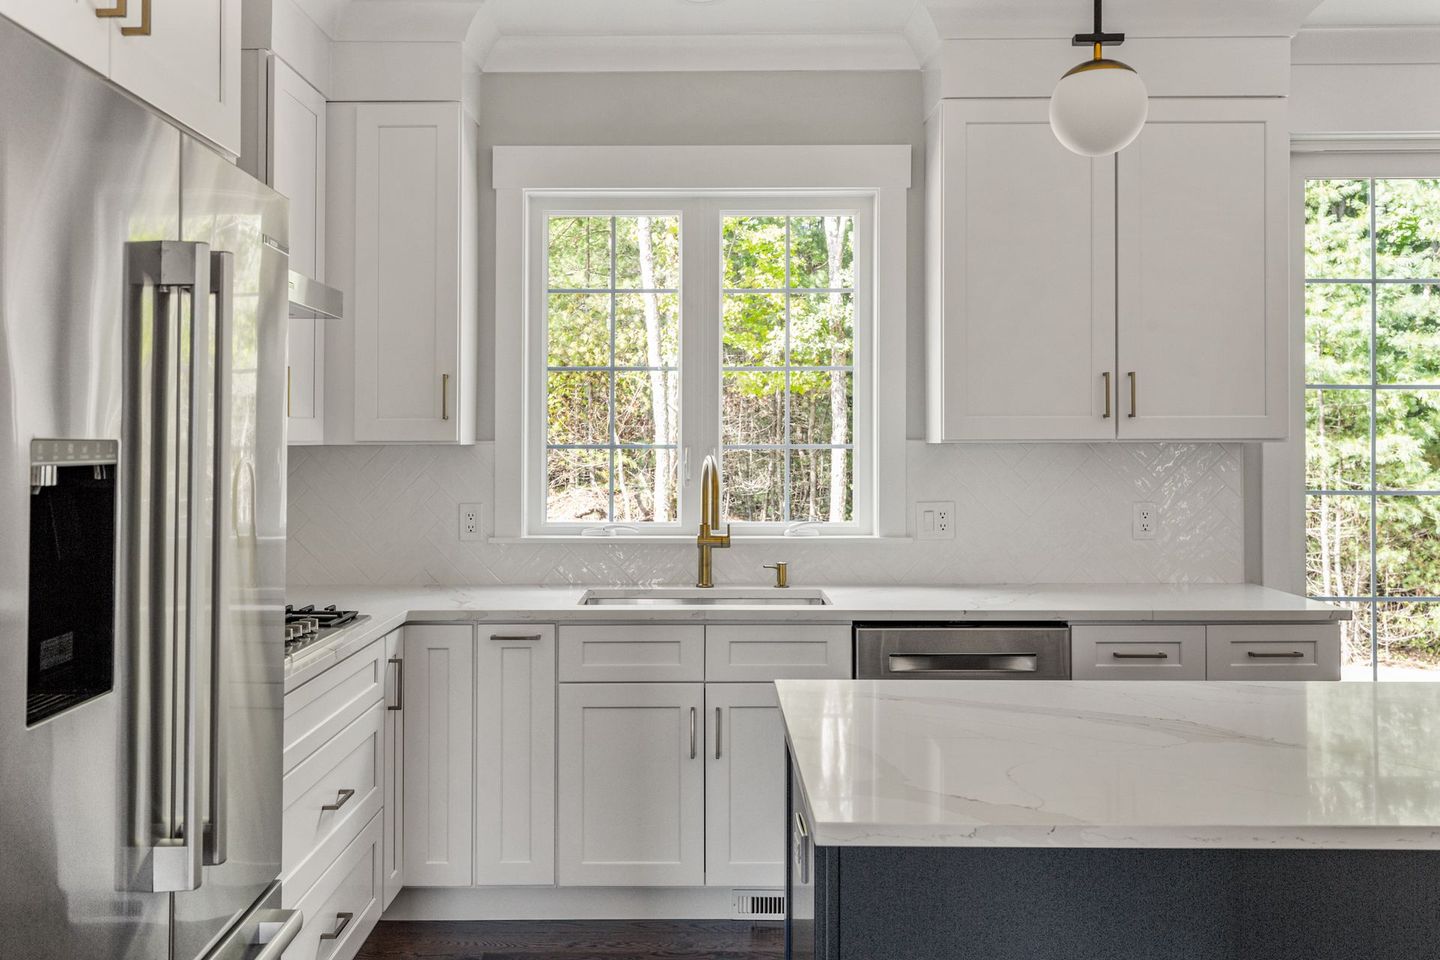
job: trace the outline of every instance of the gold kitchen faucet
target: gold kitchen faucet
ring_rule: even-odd
[[[720,533],[720,497],[718,468],[714,457],[706,455],[702,466],[701,485],[701,513],[700,530],[696,540],[699,553],[697,581],[696,586],[700,588],[714,587],[712,551],[717,548],[728,548],[730,544],[730,525],[726,523],[724,534]]]

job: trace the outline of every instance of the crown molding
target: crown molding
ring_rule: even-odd
[[[1440,27],[1430,26],[1408,27],[1318,27],[1301,29],[1291,44],[1291,62],[1298,65],[1345,64],[1440,64]]]
[[[483,63],[484,72],[584,72],[853,71],[918,70],[919,64],[915,51],[905,37],[898,34],[822,35],[801,36],[749,35],[677,36],[498,36]]]

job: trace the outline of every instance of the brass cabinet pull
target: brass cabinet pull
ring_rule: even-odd
[[[1132,371],[1128,373],[1130,388],[1130,411],[1128,415],[1129,418],[1136,418],[1137,414],[1137,377],[1136,372]]]
[[[122,18],[127,16],[127,6],[128,0],[114,0],[115,5],[110,8],[95,10],[96,16],[100,18]]]
[[[287,418],[292,417],[292,370],[291,366],[287,365],[286,370],[286,414]]]
[[[448,388],[449,374],[442,374],[442,420],[449,421],[448,406]]]
[[[120,32],[122,36],[130,37],[137,36],[151,36],[151,0],[141,0],[141,20],[139,26],[134,27],[122,26]]]
[[[337,811],[343,807],[355,795],[356,791],[352,789],[340,789],[337,794],[337,801],[331,804],[322,805],[321,811]]]
[[[354,915],[350,912],[341,912],[336,915],[337,924],[331,932],[321,934],[319,939],[323,941],[339,939],[350,923]]]
[[[1102,374],[1104,387],[1105,401],[1103,419],[1108,419],[1112,417],[1111,378],[1111,373],[1107,371]]]

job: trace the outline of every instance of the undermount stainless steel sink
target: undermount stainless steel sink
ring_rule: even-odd
[[[728,589],[724,588],[639,588],[635,589],[597,589],[587,591],[578,602],[582,605],[603,606],[797,606],[815,606],[828,605],[830,600],[823,591],[813,589],[775,588]]]

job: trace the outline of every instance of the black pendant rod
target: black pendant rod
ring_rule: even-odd
[[[1113,46],[1123,44],[1125,37],[1125,33],[1104,33],[1102,25],[1102,8],[1103,0],[1094,0],[1094,28],[1091,34],[1076,34],[1072,40],[1072,46]]]

